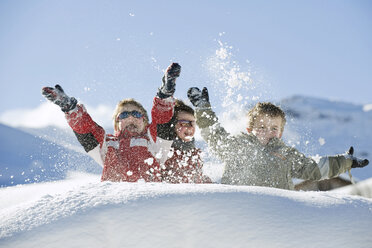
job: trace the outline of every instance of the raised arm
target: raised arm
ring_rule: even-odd
[[[50,101],[55,104],[59,106],[63,112],[67,112],[75,108],[77,103],[77,100],[73,97],[71,97],[67,96],[61,86],[57,84],[54,88],[52,87],[43,87],[42,90],[42,95]]]
[[[370,163],[367,159],[360,159],[353,156],[354,151],[353,147],[350,147],[349,151],[345,154],[336,155],[332,156],[327,156],[321,157],[319,161],[315,162],[313,159],[306,157],[301,153],[294,149],[291,149],[291,154],[292,162],[294,166],[292,166],[292,172],[294,177],[298,178],[314,180],[319,180],[331,178],[335,177],[353,168],[360,168],[364,167]]]
[[[157,129],[162,124],[168,123],[171,119],[173,115],[173,111],[175,100],[173,97],[175,91],[176,81],[180,74],[181,70],[181,66],[177,63],[173,63],[169,65],[162,79],[162,85],[158,90],[157,95],[154,99],[153,107],[151,113],[152,118],[152,122],[150,126],[150,132],[153,139],[155,142],[157,136],[164,138],[161,136],[159,136]],[[161,133],[164,134],[165,130],[160,130]]]
[[[230,153],[237,149],[237,140],[226,131],[220,124],[216,115],[212,109],[209,100],[209,96],[207,88],[205,86],[202,91],[198,87],[193,87],[188,90],[188,98],[195,108],[196,118],[196,122],[201,130],[201,134],[203,138],[208,144],[216,154],[216,155],[222,159],[224,159],[231,154]]]
[[[69,125],[73,130],[78,140],[83,147],[86,152],[92,157],[103,167],[103,160],[104,152],[100,152],[104,142],[105,135],[105,131],[102,127],[95,123],[87,112],[83,105],[77,104],[77,100],[73,97],[69,97],[64,91],[60,85],[56,85],[55,87],[46,87],[42,88],[42,94],[50,101],[54,103],[59,106],[64,113]]]

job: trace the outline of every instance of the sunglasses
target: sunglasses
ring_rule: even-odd
[[[118,119],[125,119],[129,117],[130,115],[136,118],[142,118],[143,116],[143,114],[138,111],[134,110],[135,111],[124,111],[118,115]]]
[[[182,120],[178,120],[177,123],[182,127],[193,127],[195,122],[196,121]]]

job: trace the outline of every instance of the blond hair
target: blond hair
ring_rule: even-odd
[[[279,107],[269,102],[259,102],[251,109],[250,109],[247,115],[248,119],[248,127],[249,129],[253,129],[253,127],[259,115],[264,115],[268,116],[272,118],[280,117],[282,119],[281,132],[283,132],[286,121],[285,114],[283,110]]]
[[[117,105],[113,114],[114,128],[115,132],[116,130],[117,132],[118,128],[119,121],[117,117],[120,113],[120,109],[126,105],[133,105],[137,107],[144,116],[144,120],[145,124],[146,127],[149,123],[149,120],[147,112],[142,105],[137,101],[132,98],[127,98],[129,99],[124,99],[120,101]]]

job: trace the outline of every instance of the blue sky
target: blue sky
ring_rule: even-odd
[[[175,61],[182,65],[182,72],[177,87],[176,96],[185,99],[187,89],[191,86],[209,86],[212,102],[218,108],[226,86],[218,78],[222,74],[226,75],[231,68],[250,77],[249,84],[241,94],[257,100],[276,100],[296,94],[339,100],[361,104],[372,103],[372,31],[372,2],[359,0],[299,1],[167,1],[129,1],[21,0],[1,0],[0,5],[0,84],[2,96],[0,100],[0,114],[19,109],[31,111],[45,102],[40,93],[41,87],[58,83],[62,85],[67,93],[90,106],[104,105],[113,107],[122,98],[132,97],[142,102],[146,108],[150,107],[164,70],[170,62]],[[217,72],[213,59],[221,49],[229,56],[224,68]],[[243,80],[241,84],[249,83]]]

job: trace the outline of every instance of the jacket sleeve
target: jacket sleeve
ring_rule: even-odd
[[[86,152],[97,162],[103,167],[104,155],[103,147],[105,140],[105,131],[103,128],[93,121],[91,117],[87,112],[85,108],[82,104],[78,104],[73,110],[67,112],[65,116],[70,126],[74,132],[79,142],[83,147]]]
[[[149,127],[150,133],[152,138],[156,143],[156,140],[158,135],[157,131],[157,127],[159,124],[163,124],[169,122],[171,119],[173,115],[173,111],[175,103],[175,99],[173,97],[169,97],[164,99],[158,98],[160,97],[155,97],[153,103],[152,111],[151,112],[152,122]]]
[[[176,138],[176,134],[174,126],[175,125],[174,117],[173,117],[170,122],[169,122],[162,124],[157,124],[157,137],[167,140],[173,140]]]
[[[347,158],[343,155],[329,156],[321,157],[319,161],[317,162],[311,158],[307,157],[295,149],[291,148],[288,154],[291,162],[292,168],[292,176],[296,178],[315,180],[319,180],[331,178],[335,177],[345,172],[351,168],[352,160]]]
[[[345,172],[350,169],[351,169],[352,161],[350,158],[347,158],[343,155],[336,155],[334,156],[330,156],[322,157],[318,163],[318,166],[321,173],[321,179],[333,178]]]
[[[152,122],[149,126],[148,130],[148,134],[151,140],[148,149],[159,162],[161,165],[169,158],[169,154],[173,140],[167,140],[159,137],[157,130],[157,125],[162,124],[169,122],[173,116],[173,112],[175,101],[174,97],[169,97],[165,99],[161,99],[155,96],[153,103],[153,107],[151,113],[152,118]]]
[[[213,151],[220,159],[225,160],[227,156],[230,156],[234,151],[238,145],[236,138],[229,134],[220,124],[216,115],[210,107],[204,108],[196,108],[196,122],[198,126],[201,130],[201,134],[203,138],[207,143],[208,145]]]

